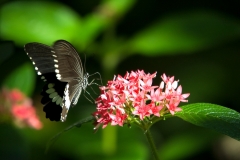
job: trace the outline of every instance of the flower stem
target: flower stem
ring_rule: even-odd
[[[153,156],[155,160],[160,160],[158,156],[158,153],[151,134],[149,127],[148,129],[144,124],[143,131],[144,129],[144,134],[145,134],[151,149]]]

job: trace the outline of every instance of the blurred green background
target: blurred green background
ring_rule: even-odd
[[[50,45],[58,39],[64,39],[72,43],[79,52],[83,62],[86,54],[86,69],[88,73],[100,72],[104,83],[112,79],[114,74],[124,74],[128,71],[142,69],[146,72],[159,72],[153,84],[159,85],[160,81],[160,75],[164,73],[170,76],[174,75],[183,87],[183,93],[190,93],[189,103],[202,102],[214,103],[240,111],[239,104],[240,73],[239,75],[240,61],[240,14],[239,10],[240,0],[223,1],[211,0],[194,1],[186,0],[179,1],[141,0],[77,0],[15,1],[1,0],[0,5],[0,86],[6,86],[10,88],[17,88],[33,99],[33,103],[44,126],[40,131],[28,128],[19,129],[10,123],[0,123],[0,159],[46,159],[57,160],[62,159],[69,160],[82,159],[127,160],[147,160],[152,159],[144,133],[136,127],[108,127],[104,130],[99,129],[97,133],[93,133],[93,124],[85,124],[80,128],[75,128],[64,134],[53,144],[47,154],[44,154],[45,147],[50,138],[75,122],[90,115],[94,111],[96,106],[92,104],[82,95],[77,105],[69,110],[67,121],[63,123],[59,122],[52,122],[46,119],[40,103],[40,95],[41,89],[44,84],[36,74],[32,65],[24,51],[23,45],[30,42],[38,42]],[[240,159],[240,142],[206,129],[195,126],[175,117],[157,123],[151,128],[153,136],[159,151],[159,155],[162,160],[191,160],[204,159],[228,160]],[[96,98],[98,96],[88,89],[92,96]],[[93,86],[94,90],[98,91],[97,86]]]

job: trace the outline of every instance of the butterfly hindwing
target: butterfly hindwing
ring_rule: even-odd
[[[48,73],[43,75],[45,78],[47,82],[43,88],[41,94],[43,96],[41,102],[44,106],[44,108],[43,109],[46,114],[46,118],[48,118],[53,121],[58,121],[61,119],[63,95],[64,95],[64,91],[67,83],[66,82],[62,82],[56,79],[56,77],[55,73]]]

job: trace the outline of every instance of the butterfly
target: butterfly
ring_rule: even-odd
[[[44,86],[41,93],[42,97],[41,102],[44,105],[43,110],[46,114],[46,118],[48,118],[52,121],[60,121],[60,119],[63,123],[66,119],[68,111],[71,105],[76,105],[81,94],[82,90],[86,90],[87,86],[89,85],[88,80],[89,74],[84,72],[81,60],[75,48],[68,42],[64,40],[59,40],[54,43],[52,47],[39,43],[34,42],[32,43],[27,43],[24,47],[25,51],[32,62],[38,75],[42,77],[40,78],[47,83]]]

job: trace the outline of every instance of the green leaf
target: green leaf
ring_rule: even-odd
[[[81,28],[80,21],[80,17],[73,11],[67,7],[58,3],[43,1],[27,2],[29,1],[14,1],[16,2],[7,3],[0,8],[1,14],[0,32],[0,36],[4,39],[10,39],[15,41],[17,45],[22,45],[28,42],[35,41],[47,44],[51,44],[54,40],[61,39],[71,40],[76,36],[76,32]]]
[[[193,12],[181,13],[177,13],[171,16],[167,16],[160,21],[153,24],[153,25],[137,34],[130,42],[130,44],[132,51],[145,54],[150,54],[177,53],[181,52],[186,53],[200,50],[208,47],[212,47],[229,41],[234,40],[240,37],[240,21],[231,17],[212,12],[202,11],[191,11]]]
[[[28,96],[32,94],[35,84],[35,79],[36,75],[32,65],[29,63],[25,63],[25,64],[16,69],[6,77],[3,83],[3,86],[8,88],[10,89],[17,88],[27,95],[29,95]]]
[[[176,115],[184,120],[189,122],[198,126],[205,127],[227,135],[235,139],[240,140],[240,113],[234,110],[228,108],[213,104],[205,103],[196,103],[194,104],[186,105],[181,108],[184,109],[180,112],[176,112],[175,116]]]

